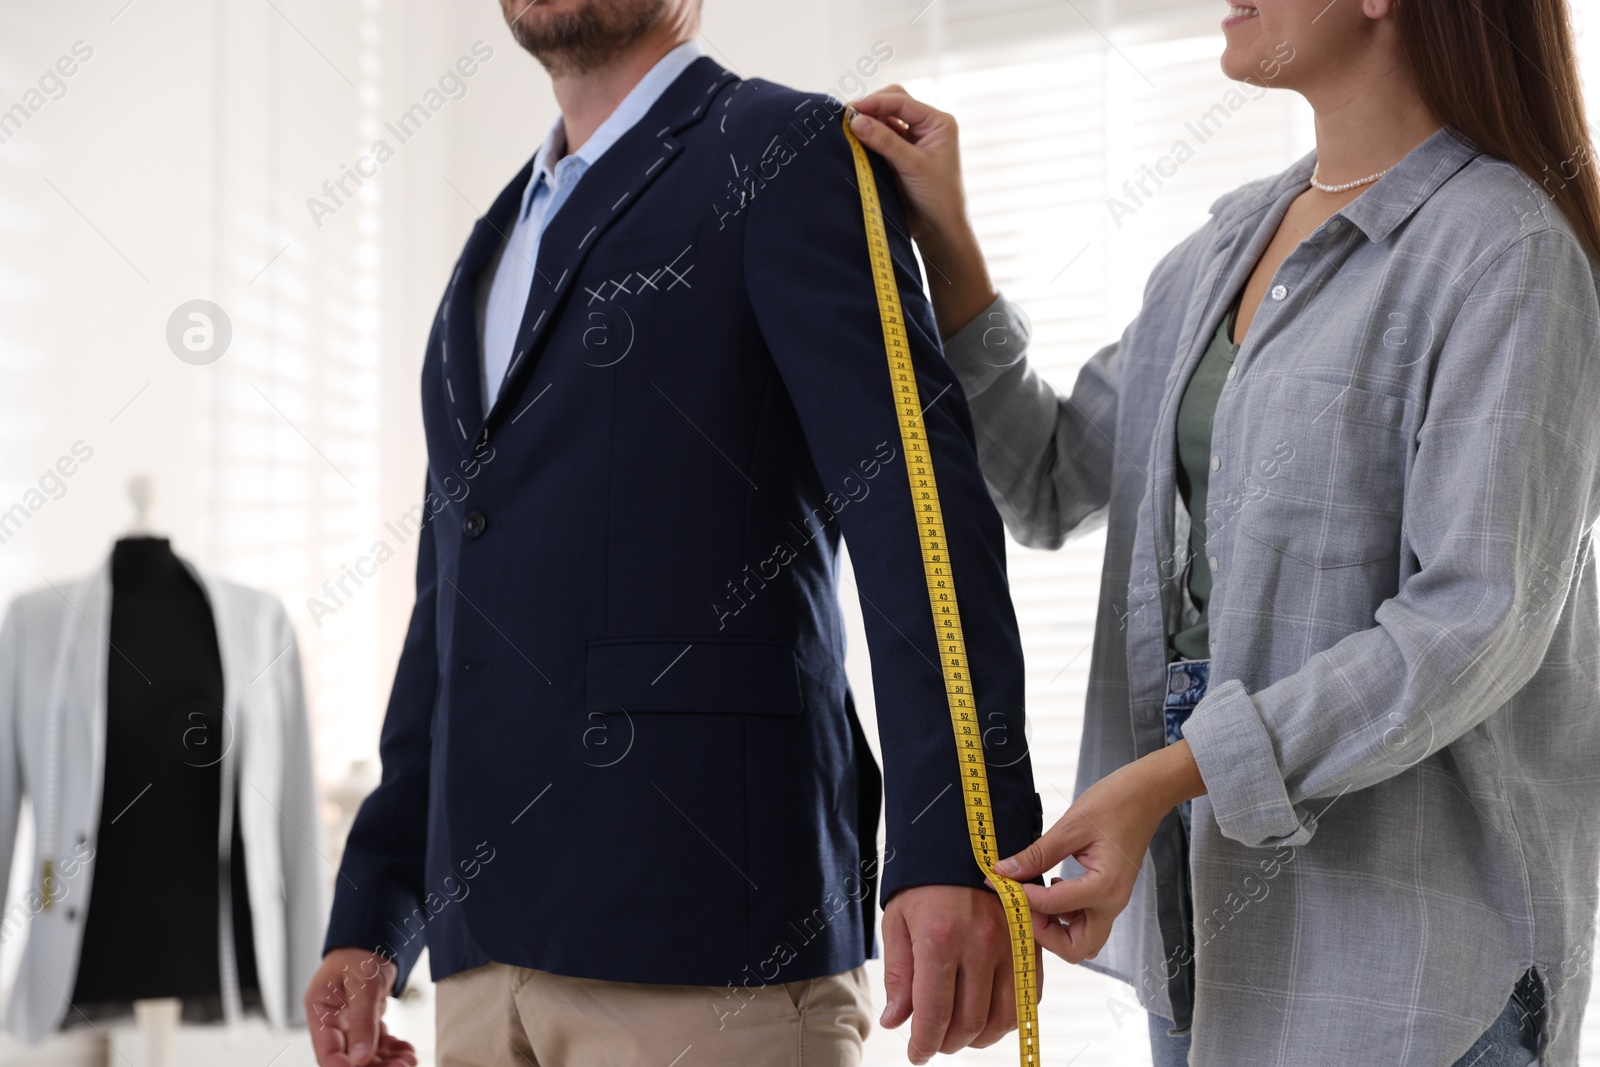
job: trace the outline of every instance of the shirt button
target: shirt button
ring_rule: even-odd
[[[1219,564],[1217,555],[1210,555],[1208,558],[1208,563],[1210,568],[1214,573],[1218,568]]]
[[[1337,232],[1342,226],[1342,221],[1336,217],[1331,217],[1326,224],[1326,228],[1329,233]]]
[[[1236,366],[1230,366],[1225,377],[1229,380],[1231,380],[1235,377],[1237,370]]]
[[[1287,287],[1281,284],[1273,286],[1270,292],[1271,297],[1276,301],[1280,301],[1286,298],[1288,291]]]
[[[463,531],[466,537],[473,539],[480,537],[486,529],[486,519],[481,513],[474,511],[467,513],[463,521]]]
[[[1221,464],[1220,455],[1213,454],[1211,458],[1211,470],[1216,471],[1220,469]]]

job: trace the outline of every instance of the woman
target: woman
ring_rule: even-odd
[[[1105,508],[1109,529],[1075,804],[1041,840],[997,869],[1027,879],[1065,860],[1067,879],[1028,889],[1042,946],[1132,983],[1150,1014],[1155,1064],[1477,1064],[1575,1064],[1589,976],[1600,846],[1600,605],[1588,533],[1600,507],[1600,306],[1595,273],[1600,207],[1563,1],[1261,0],[1224,20],[1226,75],[1301,92],[1316,112],[1316,150],[1281,174],[1222,196],[1205,225],[1161,260],[1122,339],[1096,352],[1063,397],[1029,368],[1021,313],[993,290],[963,208],[953,119],[892,89],[859,101],[855,131],[896,169],[931,273],[936,317],[969,399],[986,478],[1012,533],[1025,545],[1055,547]]]

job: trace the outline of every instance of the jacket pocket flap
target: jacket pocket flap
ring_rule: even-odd
[[[795,715],[804,710],[797,659],[792,647],[781,643],[711,639],[592,640],[587,651],[587,711],[692,712]]]

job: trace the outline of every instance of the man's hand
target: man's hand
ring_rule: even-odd
[[[886,1008],[879,1022],[892,1029],[912,1018],[908,1057],[914,1064],[926,1064],[936,1052],[955,1053],[965,1047],[989,1047],[1017,1026],[1008,930],[1000,901],[993,891],[958,886],[936,885],[902,889],[889,900],[884,915]]]
[[[329,951],[307,988],[303,1001],[318,1067],[414,1067],[418,1062],[413,1046],[389,1034],[381,1019],[398,972],[394,962],[361,948],[340,948]]]

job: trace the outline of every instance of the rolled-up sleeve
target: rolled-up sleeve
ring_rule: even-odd
[[[945,342],[945,355],[966,393],[976,432],[978,457],[990,494],[1015,540],[1030,547],[1058,548],[1071,536],[1096,528],[1110,498],[1120,367],[1118,342],[1102,347],[1084,364],[1069,395],[1060,395],[1028,362],[1031,328],[1021,309],[1001,295],[987,310]]]
[[[1376,625],[1345,637],[1275,683],[1249,693],[1238,679],[1223,680],[1201,701],[1184,728],[1223,835],[1251,847],[1303,844],[1316,828],[1306,800],[1331,797],[1385,780],[1444,748],[1506,704],[1538,670],[1584,563],[1597,510],[1597,467],[1600,461],[1600,308],[1588,258],[1569,232],[1547,229],[1522,236],[1492,259],[1475,280],[1439,352],[1404,496],[1402,535],[1419,569],[1374,612]]]

